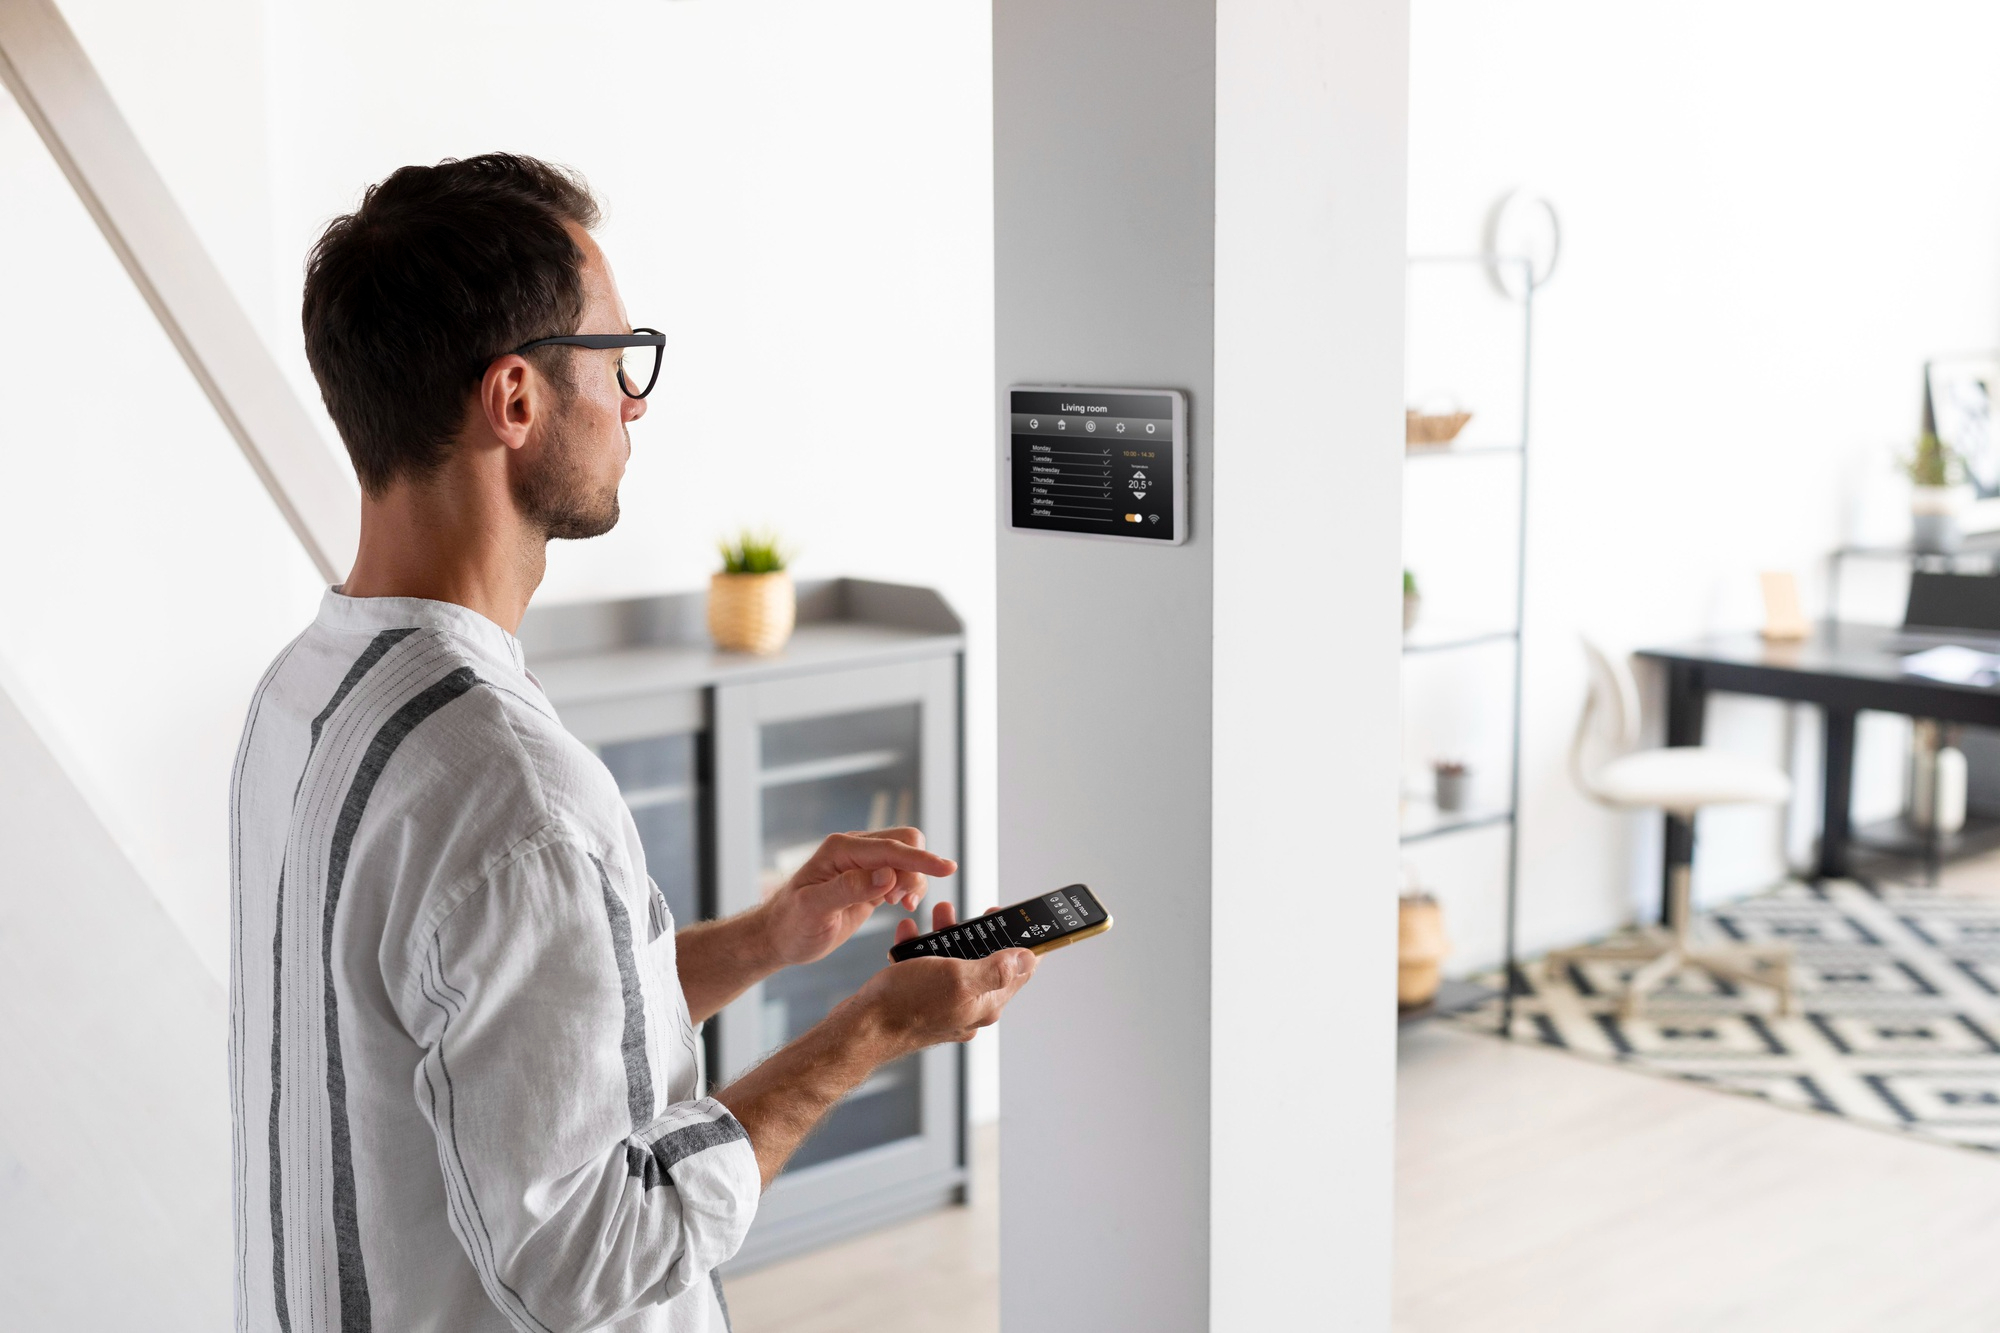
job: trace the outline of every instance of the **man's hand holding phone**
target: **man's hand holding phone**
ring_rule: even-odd
[[[1006,949],[977,960],[918,958],[896,963],[877,972],[853,999],[874,1013],[889,1040],[910,1051],[945,1042],[962,1042],[996,1021],[1007,1003],[1034,973],[1039,959],[1027,949]],[[933,930],[946,930],[957,922],[954,908],[948,901],[932,906]],[[915,920],[898,922],[895,937],[898,944],[919,934]]]
[[[1007,1003],[1034,972],[1038,959],[1028,949],[1004,949],[978,959],[920,958],[888,964],[818,1024],[715,1095],[746,1128],[766,1186],[826,1112],[879,1066],[943,1042],[963,1042],[997,1019]],[[956,924],[949,902],[932,908],[937,930]],[[915,922],[898,923],[897,941],[916,937]]]

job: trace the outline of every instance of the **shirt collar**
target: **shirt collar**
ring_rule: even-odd
[[[453,603],[410,597],[347,597],[336,585],[325,592],[315,623],[334,629],[370,632],[403,628],[425,628],[447,632],[470,644],[481,658],[525,675],[526,667],[521,645],[514,635],[480,613]]]

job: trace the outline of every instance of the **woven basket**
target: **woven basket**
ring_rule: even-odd
[[[1450,947],[1445,935],[1441,911],[1435,899],[1425,895],[1405,895],[1399,901],[1398,1008],[1416,1008],[1429,1003],[1435,996],[1440,984],[1440,965]]]
[[[716,573],[712,576],[707,606],[708,628],[717,646],[725,650],[763,655],[773,653],[784,647],[794,628],[796,612],[795,590],[788,571],[757,574]]]
[[[1415,447],[1442,447],[1452,442],[1471,419],[1472,414],[1468,412],[1429,414],[1412,409],[1406,409],[1406,444]]]

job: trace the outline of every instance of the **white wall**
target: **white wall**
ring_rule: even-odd
[[[1538,299],[1527,669],[1522,928],[1530,948],[1603,930],[1658,894],[1657,820],[1605,814],[1574,793],[1562,762],[1584,689],[1579,630],[1628,647],[1758,624],[1756,570],[1794,569],[1818,613],[1826,556],[1860,509],[1896,511],[1889,456],[1915,436],[1923,358],[2000,342],[2000,181],[1990,142],[2000,103],[1990,55],[2000,41],[2000,9],[1976,0],[1934,0],[1895,6],[1695,3],[1606,5],[1577,0],[1413,0],[1410,231],[1412,251],[1475,250],[1488,204],[1509,186],[1534,181],[1559,205],[1565,226],[1562,269]],[[1504,465],[1424,462],[1411,467],[1408,555],[1438,613],[1473,613],[1507,563],[1491,522],[1512,504]],[[1407,781],[1439,751],[1470,750],[1499,791],[1498,706],[1459,704],[1482,672],[1426,668],[1408,674]],[[1498,947],[1500,835],[1483,833],[1409,858],[1446,900],[1463,968],[1492,959]],[[1705,897],[1763,887],[1779,875],[1777,816],[1750,810],[1703,816],[1696,885]],[[1784,733],[1777,705],[1718,699],[1710,713],[1710,739],[1779,759]],[[1895,806],[1898,729],[1865,728],[1862,805],[1876,813]],[[1892,620],[1901,612],[1894,578],[1878,578],[1847,604],[1850,617]],[[1468,399],[1486,430],[1508,409],[1504,392]],[[1816,744],[1801,747],[1800,785],[1817,792]],[[1492,320],[1491,299],[1465,294],[1467,319]],[[1412,389],[1453,387],[1448,372]]]
[[[1388,708],[1398,673],[1397,504],[1403,481],[1398,414],[1406,153],[1408,7],[1404,0],[1223,0],[1217,6],[1213,572],[1214,636],[1210,1190],[1210,1329],[1225,1333],[1304,1328],[1389,1329],[1396,1041],[1391,1011],[1393,911],[1374,887],[1393,873],[1396,728]],[[1326,562],[1308,597],[1281,570],[1308,567]],[[1246,1132],[1246,1121],[1289,1129],[1277,1156],[1271,1135]]]
[[[145,0],[60,0],[59,6],[154,163],[167,180],[252,318],[263,322],[272,310],[271,162],[276,146],[270,135],[267,0],[204,0],[164,5]],[[295,309],[284,327],[296,327]]]
[[[264,665],[310,616],[318,595],[312,567],[154,319],[15,104],[0,94],[0,313],[0,392],[9,406],[0,438],[0,656],[74,756],[78,770],[101,796],[100,810],[211,977],[226,976],[227,878],[225,791],[242,710]],[[164,112],[149,119],[201,134],[208,118]]]
[[[0,98],[0,392],[9,406],[0,439],[0,948],[0,1301],[10,1326],[85,1330],[128,1327],[137,1308],[159,1329],[211,1329],[228,1321],[231,1298],[226,1033],[226,783],[242,708],[263,665],[310,613],[317,595],[312,568],[16,105]],[[255,294],[266,273],[256,90],[242,81],[244,7],[216,5],[173,21],[156,5],[81,4],[69,15],[124,85],[127,115],[176,180],[239,293]]]
[[[10,1329],[112,1330],[133,1327],[135,1310],[146,1328],[197,1333],[226,1326],[231,1306],[229,1125],[224,1064],[227,998],[79,790],[73,761],[20,696],[20,682],[0,668],[0,931],[0,1189],[0,1308]]]

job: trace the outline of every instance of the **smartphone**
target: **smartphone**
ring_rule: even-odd
[[[1087,886],[1079,883],[894,945],[888,954],[893,962],[929,956],[977,960],[1005,948],[1022,947],[1041,954],[1108,931],[1114,921]]]

